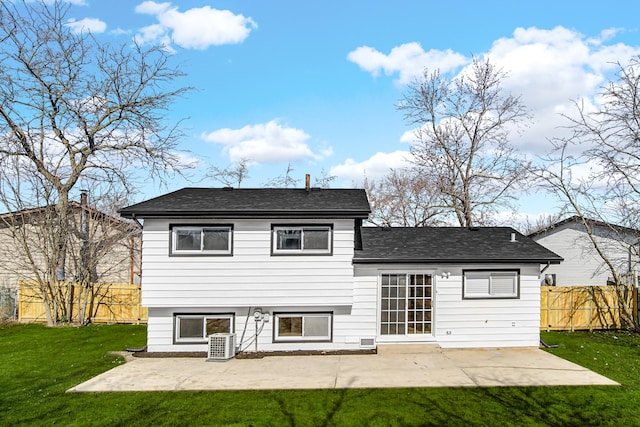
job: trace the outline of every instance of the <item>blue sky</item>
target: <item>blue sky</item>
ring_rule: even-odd
[[[164,42],[173,53],[173,59],[188,76],[179,82],[196,89],[174,105],[169,120],[183,119],[186,136],[181,147],[199,166],[192,172],[192,183],[178,178],[165,189],[150,184],[139,196],[140,200],[189,185],[218,186],[202,177],[209,166],[225,167],[242,158],[250,159],[250,178],[243,187],[258,187],[286,171],[290,163],[302,186],[305,172],[318,177],[323,170],[337,177],[333,187],[351,187],[362,182],[363,177],[377,178],[393,167],[403,167],[411,141],[411,131],[395,107],[410,80],[427,67],[455,74],[470,62],[471,56],[488,56],[510,74],[504,86],[515,95],[520,95],[535,119],[523,135],[513,137],[515,146],[532,160],[548,151],[547,139],[557,135],[562,122],[558,113],[569,111],[570,99],[584,99],[595,104],[597,90],[611,75],[614,61],[627,62],[631,56],[640,54],[640,3],[625,1],[483,1],[303,1],[299,0],[239,1],[198,0],[163,2],[119,0],[73,0],[69,16],[77,21],[70,24],[89,28],[101,40],[124,43],[135,37],[143,43]],[[521,198],[520,211],[530,216],[555,211],[555,201],[534,193]]]

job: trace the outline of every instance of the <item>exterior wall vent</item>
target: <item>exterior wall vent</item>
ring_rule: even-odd
[[[375,339],[373,338],[361,338],[360,341],[360,347],[364,347],[368,348],[376,346],[375,345]]]
[[[235,333],[216,333],[209,336],[207,361],[224,361],[235,357]]]

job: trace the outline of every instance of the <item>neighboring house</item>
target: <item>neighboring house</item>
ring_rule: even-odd
[[[135,222],[125,221],[108,215],[87,206],[84,199],[83,204],[71,201],[70,206],[73,213],[71,223],[65,232],[69,234],[69,248],[65,258],[64,269],[59,278],[73,282],[80,276],[80,269],[87,264],[92,281],[104,283],[133,283],[139,279],[141,264],[141,229]],[[47,217],[54,214],[53,206],[22,210],[15,212],[0,214],[0,287],[15,289],[19,280],[33,280],[38,276],[45,277],[47,269],[47,246],[50,241],[51,227]]]
[[[607,285],[608,281],[612,276],[611,271],[597,252],[579,216],[573,216],[529,235],[533,240],[564,258],[564,262],[559,265],[553,265],[546,269],[542,281],[542,285],[575,286]],[[638,245],[640,241],[640,231],[603,222],[589,219],[588,223],[594,237],[600,248],[619,274],[626,274],[637,270],[639,261],[638,254]]]
[[[559,263],[562,258],[509,227],[471,228],[362,228],[362,221],[368,217],[370,209],[364,189],[238,189],[186,188],[121,209],[121,216],[144,221],[142,303],[149,308],[147,349],[152,352],[207,350],[207,335],[218,332],[235,333],[242,351],[342,350],[372,348],[383,343],[434,343],[444,347],[538,346],[539,340],[540,290],[540,264]],[[251,340],[258,334],[257,344]]]

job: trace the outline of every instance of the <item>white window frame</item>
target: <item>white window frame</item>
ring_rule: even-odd
[[[179,344],[186,343],[184,344],[205,343],[208,336],[206,332],[206,322],[210,319],[227,319],[230,323],[230,329],[229,333],[233,333],[235,328],[235,315],[230,313],[226,314],[174,314],[174,342]],[[202,319],[202,337],[180,337],[180,323],[182,319]]]
[[[405,340],[409,337],[418,340],[428,340],[433,338],[435,333],[435,312],[436,270],[384,270],[379,272],[378,277],[378,334],[385,341]],[[404,296],[393,297],[384,295],[383,286],[383,276],[391,276],[404,277]],[[430,277],[430,284],[416,285],[413,288],[429,289],[430,295],[426,296],[410,295],[412,276],[419,276]],[[388,326],[402,322],[404,330],[402,333],[383,333],[384,326]],[[403,308],[384,308],[384,299],[391,305],[390,301],[403,301]],[[395,312],[395,316],[402,315],[402,319],[394,321],[390,319],[383,322],[383,312],[387,312],[387,316]],[[410,330],[411,325],[422,324],[423,331]],[[418,300],[423,303],[429,300],[429,307],[417,307]],[[414,318],[410,319],[410,312],[414,312]],[[422,319],[416,318],[419,313]],[[428,331],[423,330],[428,325]],[[416,305],[410,307],[411,302]],[[429,320],[424,316],[429,315]]]
[[[272,225],[272,255],[327,255],[332,253],[333,235],[333,227],[330,225]],[[327,249],[308,249],[304,247],[304,235],[305,231],[327,231]],[[300,249],[292,249],[278,248],[278,231],[300,231],[301,247]]]
[[[273,342],[332,342],[333,326],[333,312],[295,312],[293,313],[274,313],[273,317],[274,321]],[[279,333],[280,318],[289,318],[292,317],[302,317],[302,336],[280,336]],[[324,336],[319,336],[305,335],[305,318],[326,318],[328,335]]]
[[[228,225],[212,224],[210,225],[171,225],[171,237],[170,254],[174,256],[180,256],[184,255],[191,256],[195,255],[216,256],[225,256],[232,255],[233,243],[233,225]],[[225,231],[228,233],[228,244],[226,249],[222,250],[206,250],[203,248],[204,242],[204,234],[206,230]],[[177,235],[179,231],[200,231],[200,250],[193,250],[177,249],[178,236]]]
[[[463,270],[463,299],[519,299],[520,285],[520,270],[516,269],[510,269],[508,270]],[[494,289],[494,281],[499,277],[506,277],[509,276],[513,278],[513,288],[512,292],[499,292]],[[486,288],[482,291],[472,291],[468,288],[469,280],[483,280],[486,279]]]

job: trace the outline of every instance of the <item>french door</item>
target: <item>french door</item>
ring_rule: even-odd
[[[432,274],[381,274],[380,335],[407,335],[432,334],[432,312],[433,306],[432,301],[433,279]]]

